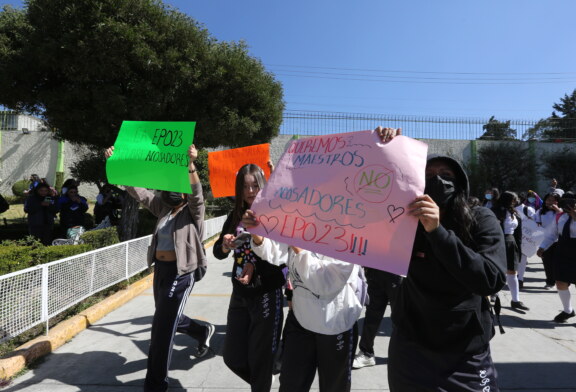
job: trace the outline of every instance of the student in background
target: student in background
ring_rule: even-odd
[[[58,199],[57,207],[60,213],[60,224],[65,231],[73,227],[85,225],[85,215],[88,209],[87,199],[79,195],[77,187],[70,187],[65,194]]]
[[[507,270],[506,280],[511,294],[511,308],[528,312],[529,308],[520,301],[519,296],[519,286],[517,272],[520,259],[520,252],[522,241],[522,220],[515,208],[518,203],[518,197],[514,192],[506,191],[500,197],[493,209],[494,213],[500,222],[504,234],[506,250]]]
[[[558,204],[561,198],[558,193],[552,193],[545,196],[543,205],[537,212],[535,216],[536,223],[546,229],[552,224],[554,223],[557,215],[563,212],[561,208],[559,208]],[[550,290],[554,288],[556,280],[554,274],[554,255],[556,247],[556,241],[551,244],[539,255],[542,259],[545,273],[545,289]]]
[[[520,216],[522,220],[530,220],[535,221],[536,215],[536,210],[532,206],[524,204],[526,200],[527,194],[523,192],[518,195],[518,204],[516,210]],[[520,250],[520,260],[517,273],[519,286],[519,289],[523,289],[524,283],[524,275],[527,267],[528,257],[523,253],[521,248]]]
[[[366,267],[364,268],[368,286],[368,293],[369,301],[367,305],[362,330],[358,354],[355,356],[352,367],[355,369],[376,365],[374,347],[374,341],[388,304],[390,304],[391,313],[393,310],[396,297],[396,293],[402,281],[402,277],[388,272]]]
[[[47,246],[51,244],[53,233],[54,220],[56,215],[57,210],[56,201],[51,195],[49,185],[40,182],[30,193],[24,204],[24,211],[28,214],[27,218],[28,224],[29,234],[39,239],[43,244]]]
[[[561,302],[563,306],[563,311],[554,318],[554,322],[563,323],[576,315],[571,304],[570,284],[576,284],[576,198],[573,193],[566,192],[558,205],[563,209],[564,213],[556,218],[547,228],[545,237],[540,246],[537,252],[538,256],[542,257],[545,251],[553,244],[557,242],[554,258],[554,271],[558,293]]]
[[[491,188],[493,189],[488,189],[485,191],[484,198],[482,204],[485,207],[491,209],[495,204],[499,198],[500,197],[500,193],[498,189],[496,188]]]

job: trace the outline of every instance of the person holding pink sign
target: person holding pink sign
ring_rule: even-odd
[[[429,156],[425,170],[426,183],[424,195],[418,197],[408,206],[411,215],[419,220],[408,274],[399,289],[392,318],[394,326],[389,346],[388,377],[390,392],[451,391],[498,391],[497,374],[491,358],[489,342],[494,334],[493,318],[487,296],[497,293],[506,284],[506,255],[503,232],[493,212],[483,207],[470,208],[467,203],[469,188],[467,175],[460,164],[452,158],[441,156]]]
[[[241,167],[237,174],[235,186],[236,196],[234,209],[225,222],[219,238],[213,246],[214,256],[221,260],[233,255],[232,281],[233,287],[227,317],[227,325],[223,356],[225,364],[237,375],[250,385],[252,392],[267,392],[271,389],[274,359],[279,348],[283,319],[283,300],[282,289],[285,279],[279,258],[270,258],[264,259],[255,253],[250,240],[252,238],[241,221],[244,213],[251,205],[266,181],[263,170],[258,165],[248,164]]]

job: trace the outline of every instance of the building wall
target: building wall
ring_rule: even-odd
[[[41,177],[46,177],[50,183],[54,184],[57,160],[58,142],[51,138],[50,132],[32,132],[25,134],[20,131],[2,131],[2,140],[0,154],[0,178],[2,182],[0,186],[0,193],[11,195],[11,187],[14,182],[29,177],[32,173],[37,174]],[[471,142],[464,140],[453,140],[419,139],[429,146],[429,154],[439,154],[451,156],[461,162],[468,163],[471,157]],[[290,135],[280,135],[271,140],[271,159],[276,164],[294,136]],[[70,167],[74,165],[78,158],[74,146],[69,143],[65,143],[64,155],[65,179],[70,177]],[[558,143],[537,143],[536,148],[537,157],[544,152],[558,151],[565,148],[568,144]],[[89,199],[95,199],[98,191],[95,185],[81,184],[80,193]],[[535,188],[541,190],[547,187],[549,179],[538,177],[535,181]],[[479,150],[483,145],[498,142],[486,141],[476,141]],[[571,143],[567,146],[575,147]]]
[[[58,152],[58,141],[52,138],[50,132],[32,132],[25,134],[21,131],[9,131],[3,130],[1,134],[0,167],[0,194],[12,195],[11,187],[17,181],[29,178],[31,174],[37,174],[42,178],[46,178],[50,184],[54,186]],[[69,168],[78,160],[74,146],[69,143],[65,143],[64,156],[65,179],[71,177]],[[81,184],[79,190],[81,195],[91,200],[95,199],[99,191],[95,185]]]

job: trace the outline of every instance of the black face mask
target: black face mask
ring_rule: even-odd
[[[429,195],[440,208],[446,207],[449,202],[454,198],[456,191],[456,187],[453,178],[449,177],[444,177],[438,175],[428,178],[426,180],[424,193]]]
[[[181,205],[184,201],[181,193],[174,192],[162,191],[161,196],[163,203],[167,206],[172,208]]]

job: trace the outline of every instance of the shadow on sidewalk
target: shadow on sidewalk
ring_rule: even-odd
[[[146,365],[146,360],[141,360],[127,363],[124,357],[115,353],[99,351],[92,351],[80,354],[70,353],[53,353],[44,361],[50,366],[42,366],[37,369],[32,369],[34,376],[15,385],[2,389],[3,392],[12,392],[21,390],[33,385],[50,380],[77,387],[79,392],[93,392],[97,386],[117,386],[121,385],[134,386],[143,386],[144,379],[133,381],[125,384],[116,377],[141,371]],[[175,380],[170,381],[175,387],[182,386]],[[55,391],[59,387],[55,386]]]

